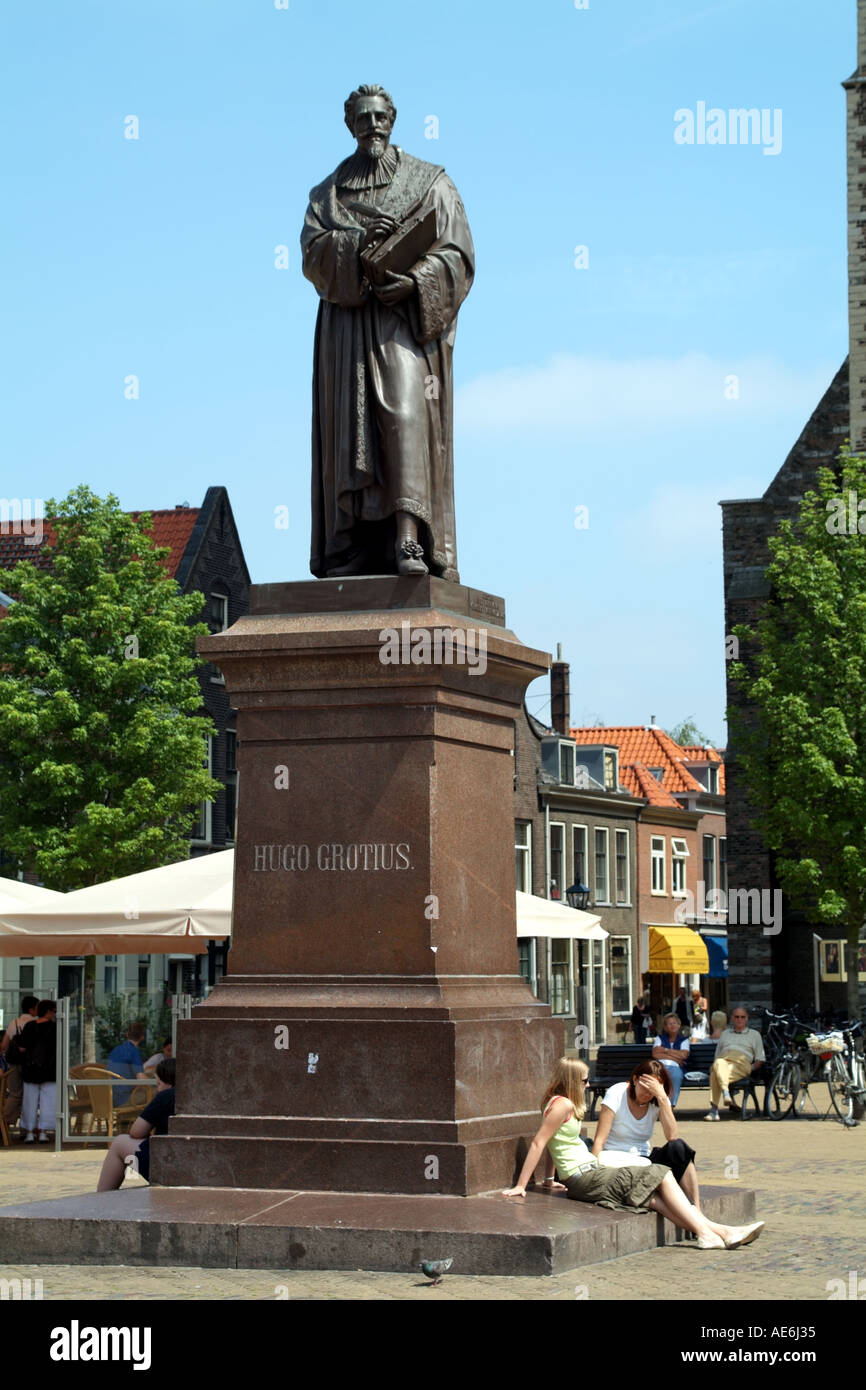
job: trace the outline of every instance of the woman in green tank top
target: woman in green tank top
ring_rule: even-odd
[[[525,1197],[527,1184],[544,1155],[546,1187],[565,1189],[569,1198],[619,1210],[653,1210],[696,1235],[698,1248],[735,1248],[752,1242],[762,1233],[763,1221],[744,1227],[732,1227],[710,1221],[688,1201],[669,1167],[659,1164],[637,1167],[602,1168],[580,1137],[580,1124],[585,1114],[585,1086],[589,1073],[584,1061],[562,1057],[542,1101],[543,1121],[529,1148],[517,1185],[502,1193],[507,1197]],[[561,1182],[556,1184],[553,1177],[554,1165]]]

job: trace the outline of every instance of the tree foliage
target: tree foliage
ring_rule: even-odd
[[[745,769],[755,826],[775,855],[779,886],[815,921],[839,928],[848,940],[849,1012],[858,1013],[856,942],[866,914],[866,534],[866,458],[844,451],[837,471],[821,469],[815,491],[806,492],[796,521],[783,521],[769,543],[772,559],[766,573],[772,590],[756,627],[740,626],[733,631],[750,649],[731,667],[731,676],[755,714],[734,707],[728,712],[738,759]],[[864,498],[861,533],[857,499]],[[845,526],[840,524],[844,498]]]
[[[698,729],[693,714],[684,719],[672,729],[667,731],[671,739],[680,746],[694,747],[710,743],[709,737]]]
[[[208,628],[192,621],[202,610],[202,594],[182,595],[163,563],[168,550],[155,548],[148,534],[150,516],[133,517],[121,511],[117,497],[101,499],[81,485],[63,501],[45,504],[57,542],[43,548],[43,567],[25,560],[0,575],[0,587],[16,599],[0,626],[0,844],[53,888],[69,890],[185,858],[198,803],[216,795],[220,787],[205,770],[206,738],[213,726],[202,714],[194,640]]]

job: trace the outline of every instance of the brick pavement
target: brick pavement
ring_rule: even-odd
[[[685,1289],[690,1299],[827,1300],[829,1279],[847,1280],[851,1269],[866,1277],[865,1124],[849,1131],[833,1120],[740,1121],[726,1116],[718,1125],[703,1124],[692,1109],[680,1121],[680,1134],[698,1151],[699,1175],[712,1184],[741,1183],[756,1190],[758,1214],[769,1226],[759,1242],[738,1252],[698,1252],[692,1243],[669,1246],[551,1278],[464,1276],[452,1274],[433,1290],[415,1273],[320,1272],[51,1266],[6,1268],[1,1277],[42,1278],[45,1299],[268,1300],[286,1297],[297,1300],[479,1300],[668,1299],[671,1287]],[[94,1191],[102,1150],[54,1152],[16,1145],[0,1152],[0,1205]]]

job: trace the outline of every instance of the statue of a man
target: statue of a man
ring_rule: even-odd
[[[314,354],[313,400],[311,572],[321,578],[360,574],[427,573],[458,581],[453,492],[453,390],[452,355],[458,309],[472,286],[475,248],[457,190],[441,166],[421,161],[389,143],[397,112],[388,93],[379,85],[361,85],[345,102],[345,121],[358,146],[311,194],[302,235],[303,271],[320,295]],[[413,222],[424,222],[419,235],[433,237],[418,259],[401,271],[370,268],[371,253],[387,257],[396,240],[413,255],[408,232]]]

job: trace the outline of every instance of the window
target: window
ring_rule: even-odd
[[[710,763],[708,770],[708,791],[713,794],[718,794],[718,768],[714,765]]]
[[[573,944],[571,939],[552,939],[551,944],[551,956],[550,1007],[553,1014],[563,1015],[572,1013],[572,950]]]
[[[535,956],[534,943],[533,938],[520,938],[518,942],[518,953],[519,973],[532,989],[533,993],[537,995],[537,982],[535,976],[534,960]]]
[[[531,827],[529,823],[519,821],[515,828],[515,865],[517,890],[528,893],[532,893],[531,841],[530,837]]]
[[[23,960],[19,964],[19,990],[23,992],[32,992],[34,989],[35,977],[35,964],[31,961],[27,962]]]
[[[192,829],[191,837],[194,842],[203,843],[210,843],[212,839],[212,801],[200,802],[198,817]],[[213,742],[212,737],[208,736],[205,763],[208,773],[212,773],[213,763]]]
[[[629,831],[617,829],[615,833],[616,865],[616,903],[626,905],[630,902],[629,877]]]
[[[722,893],[727,894],[728,883],[727,880],[727,870],[726,837],[719,837],[719,887]]]
[[[666,857],[665,844],[665,837],[652,836],[651,841],[651,893],[661,895],[666,894],[666,885],[665,862]]]
[[[703,872],[705,897],[716,889],[716,859],[715,838],[711,835],[703,835]]]
[[[575,824],[572,828],[573,850],[573,882],[588,888],[589,886],[587,875],[587,827]]]
[[[660,767],[650,767],[648,770],[653,777],[660,783],[662,783],[664,774],[664,768]]]
[[[617,783],[618,779],[617,770],[617,754],[614,752],[604,752],[604,785],[606,790],[613,791],[617,790]]]
[[[575,779],[574,773],[575,765],[575,748],[573,744],[567,744],[563,742],[559,746],[559,762],[560,766],[559,777],[560,782],[573,787]]]
[[[613,1014],[630,1015],[633,1005],[631,987],[631,938],[613,936],[611,940],[610,956],[611,960],[611,1010]]]
[[[686,892],[686,860],[689,856],[689,852],[685,838],[672,837],[672,895],[677,896],[684,896]]]
[[[114,995],[117,991],[117,978],[118,974],[117,955],[105,955],[103,987],[105,995]]]
[[[220,592],[211,592],[208,609],[208,623],[211,633],[223,632],[228,626],[228,596]]]
[[[147,992],[149,985],[149,976],[151,959],[150,955],[143,955],[139,957],[138,966],[138,988],[139,992]]]
[[[595,860],[595,890],[594,899],[596,904],[609,902],[608,863],[608,830],[604,828],[596,828],[594,834]]]
[[[550,834],[550,898],[558,900],[562,900],[564,892],[565,842],[565,826],[560,823],[551,823],[549,828]]]

